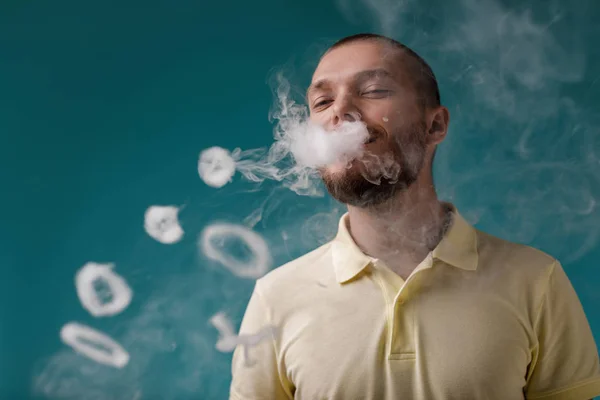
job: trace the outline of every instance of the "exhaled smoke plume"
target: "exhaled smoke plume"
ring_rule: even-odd
[[[199,163],[199,173],[203,180],[213,187],[220,187],[226,184],[234,173],[234,168],[250,181],[259,182],[269,179],[280,181],[287,187],[301,195],[316,196],[323,195],[318,185],[318,168],[337,163],[347,163],[363,155],[363,146],[369,135],[365,124],[361,121],[351,122],[346,121],[332,130],[328,130],[324,127],[310,122],[307,107],[294,101],[290,95],[290,84],[282,75],[277,74],[276,104],[270,116],[271,120],[278,120],[274,129],[274,142],[268,150],[262,149],[245,150],[236,149],[231,153],[216,146],[201,152]]]

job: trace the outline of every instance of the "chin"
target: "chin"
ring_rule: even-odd
[[[352,164],[348,165],[348,163],[344,162],[337,162],[339,163],[331,164],[324,168],[323,174],[324,174],[328,176],[343,176],[349,172],[350,168],[352,168]]]
[[[360,163],[355,160],[350,162],[341,162],[329,165],[321,170],[321,174],[322,178],[326,181],[331,181],[338,184],[341,184],[356,180],[363,179]]]
[[[396,196],[400,192],[407,190],[416,180],[418,171],[411,172],[406,170],[392,181],[379,174],[373,174],[367,178],[364,176],[364,172],[360,166],[354,164],[349,168],[337,168],[327,167],[321,174],[324,183],[331,196],[338,201],[347,205],[363,208],[371,208],[379,206]]]

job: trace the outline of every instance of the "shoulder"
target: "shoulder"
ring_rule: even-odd
[[[478,269],[482,275],[492,278],[498,278],[498,284],[508,284],[514,288],[519,286],[524,290],[538,293],[543,290],[555,269],[560,267],[559,261],[551,255],[537,248],[524,244],[514,242],[477,230],[478,243],[477,248],[479,261]]]
[[[479,230],[477,230],[478,245],[477,249],[482,260],[495,259],[500,259],[505,260],[507,264],[528,266],[533,267],[537,266],[542,267],[554,264],[557,260],[549,254],[537,248],[528,245],[510,241],[498,237]]]
[[[331,246],[333,242],[329,242],[307,253],[272,270],[262,277],[257,280],[257,284],[263,296],[270,297],[276,297],[282,295],[291,291],[296,292],[303,287],[323,278],[333,277],[333,268],[331,260]]]

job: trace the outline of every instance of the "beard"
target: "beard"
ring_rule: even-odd
[[[425,124],[422,122],[394,133],[388,137],[378,139],[387,142],[383,144],[386,148],[383,152],[379,153],[370,152],[368,147],[361,158],[353,160],[348,167],[333,172],[327,168],[321,170],[321,177],[328,191],[333,198],[342,203],[361,208],[372,208],[384,204],[398,193],[405,191],[416,181],[423,167],[426,147]]]

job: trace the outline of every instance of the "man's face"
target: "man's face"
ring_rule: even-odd
[[[332,130],[345,121],[360,120],[365,123],[370,134],[370,140],[365,144],[364,155],[347,165],[341,164],[324,167],[320,172],[330,194],[340,202],[359,207],[368,207],[383,203],[399,191],[405,190],[416,181],[424,163],[426,149],[425,122],[424,111],[417,101],[416,94],[405,71],[400,51],[377,41],[358,41],[333,49],[322,58],[314,74],[307,96],[311,121]]]

